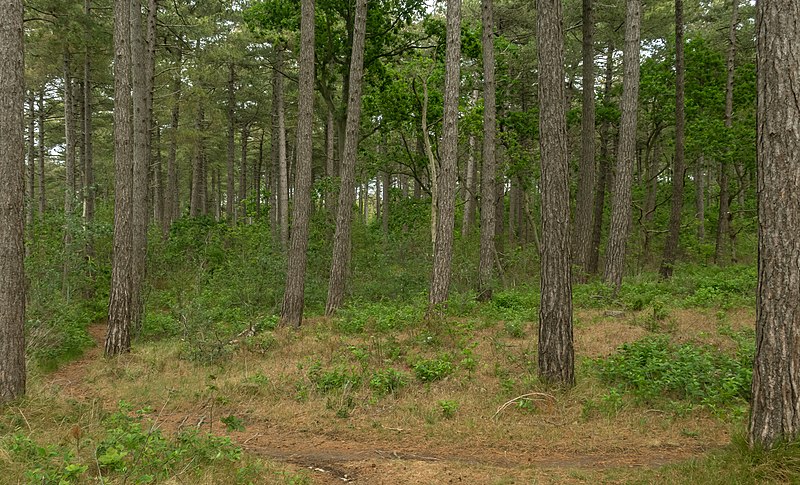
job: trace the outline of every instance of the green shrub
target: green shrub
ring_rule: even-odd
[[[413,364],[413,369],[417,379],[423,382],[431,382],[443,379],[452,373],[454,369],[451,356],[444,354],[439,357],[432,359],[422,359]]]
[[[370,387],[376,395],[381,397],[390,394],[394,394],[401,388],[406,385],[407,379],[407,375],[392,368],[379,370],[374,372],[369,382]]]
[[[314,385],[319,392],[324,393],[347,388],[359,387],[362,378],[354,371],[343,366],[338,366],[332,369],[323,371],[321,363],[315,361],[309,369],[308,375],[309,379]]]

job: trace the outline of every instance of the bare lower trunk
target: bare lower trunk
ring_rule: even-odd
[[[606,255],[604,280],[617,291],[620,289],[625,268],[626,247],[631,225],[631,208],[632,172],[636,157],[636,144],[637,112],[640,66],[640,44],[641,8],[640,0],[627,0],[626,27],[624,57],[624,84],[621,102],[620,142],[617,157],[617,168],[614,180],[611,220]]]
[[[180,201],[178,183],[177,152],[179,123],[180,117],[180,105],[182,86],[182,80],[180,72],[182,68],[182,51],[178,47],[177,58],[177,72],[173,80],[173,105],[171,111],[170,144],[167,166],[167,195],[165,198],[165,210],[166,214],[164,227],[162,228],[164,235],[168,232],[171,225],[180,215]]]
[[[234,138],[235,132],[234,115],[235,105],[234,68],[233,64],[229,64],[228,68],[227,91],[228,98],[227,101],[227,161],[226,165],[227,169],[226,214],[226,218],[230,224],[236,224],[236,203],[234,174],[235,154]]]
[[[484,97],[482,162],[481,171],[480,248],[478,285],[478,299],[483,300],[491,299],[495,251],[495,201],[497,197],[496,192],[495,144],[496,126],[496,94],[493,35],[493,0],[482,0],[482,25]]]
[[[27,145],[26,187],[26,198],[26,220],[25,218],[26,227],[32,228],[33,223],[36,210],[35,189],[36,156],[35,145],[35,103],[33,91],[28,93],[27,101],[28,105],[28,122]]]
[[[3,188],[0,192],[0,246],[2,253],[0,260],[0,405],[25,395],[26,373],[24,327],[25,317],[24,231],[25,208],[24,203],[24,100],[23,29],[23,5],[21,0],[9,0],[0,11],[0,94],[0,178],[3,182]]]
[[[204,107],[201,103],[197,108],[197,112],[195,122],[195,130],[197,138],[193,148],[192,187],[190,206],[190,217],[199,217],[204,211],[204,204],[205,196],[202,191],[205,185],[204,178],[205,176],[203,164],[203,156],[201,148],[201,132],[203,128],[204,120]]]
[[[286,139],[285,116],[283,85],[283,75],[279,72],[283,65],[283,52],[279,47],[276,51],[276,68],[273,73],[274,102],[276,103],[277,153],[277,214],[281,246],[287,249],[289,241],[289,230],[288,207],[289,202],[288,191],[288,166],[286,148]]]
[[[301,39],[297,141],[297,154],[295,188],[293,203],[292,228],[288,259],[286,287],[281,316],[282,324],[297,327],[301,326],[304,303],[304,296],[310,214],[311,210],[313,105],[314,95],[314,0],[303,0],[301,6]]]
[[[83,218],[85,226],[90,226],[94,223],[96,191],[94,176],[93,123],[93,97],[91,73],[91,54],[87,45],[87,50],[84,54],[83,98],[84,132],[83,155],[84,161]],[[85,253],[91,257],[94,253],[93,240],[90,232],[86,242]],[[91,5],[90,0],[85,0],[84,7],[86,15],[91,15]],[[90,34],[87,28],[87,39]]]
[[[242,220],[246,220],[247,216],[247,208],[248,188],[247,168],[248,166],[248,142],[250,134],[249,126],[243,126],[241,133],[241,157],[240,162],[239,185],[238,195],[241,218]]]
[[[705,188],[704,181],[705,176],[704,169],[704,158],[701,156],[697,161],[695,165],[695,172],[694,176],[695,182],[695,216],[697,220],[697,237],[699,241],[703,241],[705,238],[705,201],[704,192]]]
[[[65,49],[63,60],[64,78],[64,97],[65,157],[64,163],[65,169],[65,182],[64,215],[65,219],[64,232],[64,256],[62,278],[62,293],[69,298],[70,292],[69,276],[71,272],[72,236],[72,218],[76,194],[75,179],[76,149],[73,89],[73,85],[70,62],[71,58],[69,51]]]
[[[45,178],[45,161],[47,151],[45,141],[45,123],[44,100],[44,94],[45,88],[43,87],[39,94],[37,105],[38,116],[39,144],[38,171],[38,212],[41,219],[46,209]]]

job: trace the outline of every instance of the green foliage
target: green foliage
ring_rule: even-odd
[[[431,359],[421,359],[414,363],[412,367],[418,380],[422,382],[431,382],[443,379],[451,374],[454,369],[451,355],[443,354],[438,357]]]
[[[743,348],[733,357],[709,347],[701,347],[691,344],[673,344],[666,336],[655,336],[622,345],[615,354],[604,359],[594,360],[594,366],[600,378],[621,392],[629,393],[639,400],[651,404],[667,401],[678,400],[693,404],[707,406],[713,409],[745,404],[749,398],[753,356],[751,348]]]
[[[310,367],[308,373],[308,377],[318,391],[324,394],[336,390],[340,390],[351,389],[360,385],[361,381],[361,376],[353,370],[340,365],[328,370],[323,370],[322,365],[319,361],[315,361]]]
[[[392,368],[388,368],[375,371],[369,381],[369,385],[373,392],[380,397],[395,393],[407,384],[407,375],[404,373]]]
[[[459,407],[459,403],[454,400],[439,400],[437,403],[443,417],[447,419],[450,419],[454,417]]]

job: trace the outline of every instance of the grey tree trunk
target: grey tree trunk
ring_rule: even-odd
[[[574,357],[572,323],[571,269],[569,219],[570,214],[569,163],[568,159],[564,75],[564,36],[561,0],[537,0],[537,39],[539,74],[540,121],[539,125],[541,160],[542,212],[541,277],[541,301],[539,313],[538,366],[540,379],[547,383],[570,387],[574,384]]]
[[[592,0],[583,0],[583,35],[582,56],[583,60],[582,75],[582,116],[581,139],[581,157],[578,180],[574,221],[573,246],[574,262],[579,271],[578,280],[585,280],[588,270],[588,262],[592,248],[593,210],[596,173],[595,158],[595,103],[594,80],[594,16]]]
[[[315,67],[314,53],[315,23],[314,18],[315,4],[314,0],[301,0],[301,48],[299,62],[299,89],[297,139],[297,153],[295,187],[293,202],[292,228],[288,259],[286,287],[281,315],[281,323],[297,328],[301,325],[304,305],[304,294],[311,207],[313,132],[313,110]],[[366,0],[362,0],[364,5],[358,5],[365,11],[361,14],[366,16]]]
[[[201,139],[202,137],[201,133],[203,128],[205,116],[203,102],[201,101],[197,108],[197,112],[195,122],[195,131],[198,137],[193,148],[192,187],[190,205],[190,217],[196,217],[202,215],[204,211],[205,197],[204,191],[205,183],[205,173],[203,165],[203,155],[201,147],[202,143]]]
[[[93,122],[93,105],[91,67],[91,57],[88,45],[90,34],[88,28],[85,34],[87,41],[87,49],[84,54],[83,77],[83,101],[84,105],[83,112],[84,118],[83,122],[84,130],[83,156],[84,162],[83,217],[85,226],[90,226],[94,223],[96,191],[94,177]],[[94,254],[93,241],[90,234],[87,238],[85,252],[90,256]],[[88,18],[91,13],[91,0],[84,0],[84,11]]]
[[[457,172],[458,129],[461,45],[461,0],[447,0],[447,17],[443,120],[443,130],[440,148],[441,158],[437,178],[437,222],[433,261],[433,267],[429,297],[429,313],[448,299],[452,268],[451,264],[453,249],[455,213],[455,195]]]
[[[163,227],[164,223],[164,197],[163,174],[163,161],[161,145],[161,127],[154,123],[155,126],[153,130],[154,136],[154,145],[153,178],[153,192],[154,196],[153,211],[153,217],[159,227]]]
[[[670,278],[673,272],[678,250],[679,239],[684,195],[685,153],[685,109],[684,104],[685,82],[684,49],[683,0],[675,0],[675,28],[676,50],[676,116],[675,139],[675,153],[672,177],[672,192],[671,209],[667,239],[665,243],[663,258],[659,274],[664,278]]]
[[[392,179],[391,174],[388,170],[383,172],[383,189],[382,196],[383,194],[382,226],[382,230],[384,237],[384,239],[388,241],[389,231],[390,207],[391,199],[391,193]]]
[[[340,172],[341,181],[337,205],[336,225],[333,244],[333,252],[326,307],[326,315],[332,315],[343,303],[350,263],[351,246],[352,207],[354,202],[355,182],[355,170],[361,113],[364,56],[366,24],[367,0],[357,0],[353,30],[353,42],[349,78],[349,87],[344,147],[342,154]]]
[[[35,141],[35,122],[36,118],[34,92],[30,91],[27,98],[28,110],[27,156],[26,177],[26,227],[32,228],[36,210],[35,187],[36,158]]]
[[[696,162],[694,167],[695,171],[694,175],[695,187],[695,216],[697,220],[697,236],[698,240],[703,241],[705,238],[705,184],[704,157],[701,156]]]
[[[0,260],[0,404],[6,403],[24,395],[26,384],[25,344],[24,331],[26,291],[24,268],[24,163],[24,109],[23,6],[22,0],[9,0],[0,11],[0,134],[0,178],[3,182],[3,188],[0,192],[0,246],[2,253]]]
[[[248,156],[248,143],[250,135],[250,130],[248,124],[242,127],[241,136],[241,153],[239,179],[239,185],[238,196],[241,218],[243,221],[248,217],[246,200],[248,196],[248,180],[247,176]]]
[[[132,215],[133,177],[133,112],[131,90],[131,50],[130,0],[115,0],[113,9],[114,27],[114,141],[115,187],[114,227],[111,282],[109,306],[108,329],[104,351],[106,356],[112,356],[130,351],[131,318],[134,310],[131,298],[131,283],[130,274],[132,269],[133,251],[132,243],[133,235]]]
[[[65,247],[62,274],[62,292],[65,297],[69,297],[70,293],[69,277],[71,272],[72,238],[72,217],[76,195],[75,176],[76,154],[76,142],[73,87],[71,68],[71,56],[65,43],[63,62],[63,81],[64,85],[63,94],[64,99],[65,153],[65,181],[64,214],[65,220],[63,242]]]
[[[636,157],[637,108],[640,72],[640,52],[641,8],[640,0],[627,0],[625,44],[623,59],[624,68],[623,91],[621,102],[621,115],[619,143],[612,201],[612,211],[606,255],[604,280],[617,292],[621,286],[625,265],[626,247],[631,225],[632,173]]]
[[[171,109],[170,140],[169,153],[167,163],[167,185],[165,201],[165,223],[162,228],[163,234],[167,234],[171,225],[180,215],[180,201],[178,183],[177,150],[178,140],[178,134],[180,115],[180,106],[182,86],[182,79],[181,75],[182,65],[182,49],[178,47],[176,64],[177,71],[173,79],[173,105]]]
[[[493,0],[482,0],[482,35],[483,57],[484,102],[481,180],[480,243],[478,290],[478,300],[489,300],[492,296],[492,289],[495,252],[495,235],[496,175],[495,143],[496,129],[496,93],[493,33]]]
[[[468,141],[468,154],[464,185],[464,207],[462,225],[462,236],[467,237],[470,232],[472,224],[475,218],[476,196],[475,198],[476,184],[476,171],[477,173],[475,153],[476,139],[474,134],[470,134]]]
[[[39,94],[37,105],[38,117],[39,145],[38,170],[38,211],[40,218],[43,218],[46,207],[45,180],[45,161],[46,157],[45,128],[44,94],[45,89],[43,86]]]
[[[731,153],[727,153],[721,160],[719,166],[719,204],[718,223],[715,236],[715,249],[714,262],[721,265],[725,263],[726,257],[726,244],[730,236],[730,222],[732,215],[730,208],[729,167],[732,161]],[[736,50],[737,46],[736,37],[738,17],[738,6],[739,0],[732,0],[731,18],[729,30],[729,41],[726,64],[727,68],[725,116],[725,126],[727,131],[731,132],[733,117],[733,97]]]
[[[748,432],[750,445],[769,448],[778,442],[795,440],[800,434],[800,340],[796,337],[800,331],[800,251],[800,156],[800,103],[786,101],[797,100],[798,85],[797,74],[800,69],[800,22],[800,0],[782,0],[770,2],[758,2],[756,8],[757,72],[757,165],[759,238],[756,332],[756,350],[753,372],[751,409]]]
[[[234,86],[235,74],[234,66],[231,62],[228,67],[227,90],[227,121],[228,125],[227,130],[227,161],[226,165],[227,169],[226,200],[226,217],[229,224],[235,224],[237,219],[236,209],[235,178],[235,147],[234,143],[235,133],[235,122],[234,118],[235,108],[235,84]]]
[[[277,112],[277,165],[278,172],[277,179],[277,213],[281,246],[287,249],[289,241],[289,230],[288,207],[289,202],[288,191],[289,180],[286,147],[285,110],[284,104],[283,79],[281,72],[283,64],[283,53],[281,48],[276,48],[276,68],[273,72],[273,80],[274,100]]]

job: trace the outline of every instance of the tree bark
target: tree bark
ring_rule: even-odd
[[[482,0],[482,30],[484,97],[483,132],[481,180],[480,239],[479,271],[478,284],[478,300],[489,300],[492,296],[495,250],[495,238],[496,170],[495,146],[496,126],[496,94],[493,31],[493,0]]]
[[[429,313],[448,299],[452,269],[451,264],[453,248],[455,213],[455,193],[457,174],[458,129],[461,45],[461,0],[447,0],[447,17],[443,120],[443,134],[440,148],[441,152],[440,169],[437,175],[437,221],[433,266],[429,299]]]
[[[24,221],[25,217],[24,198],[24,108],[23,5],[21,0],[8,0],[0,11],[0,134],[0,178],[3,182],[3,188],[0,192],[0,282],[0,404],[6,403],[24,395],[26,383],[25,340],[24,333],[26,293],[24,267]]]
[[[277,167],[278,171],[277,180],[277,213],[279,228],[279,233],[281,245],[284,249],[288,247],[289,240],[288,197],[288,168],[286,146],[285,109],[284,105],[283,76],[280,71],[283,65],[283,51],[279,46],[276,50],[276,68],[273,72],[273,99],[276,107],[277,135]]]
[[[93,123],[93,105],[90,49],[88,43],[91,34],[88,28],[85,34],[87,41],[86,53],[84,53],[83,98],[84,107],[83,112],[84,138],[83,149],[84,167],[83,214],[84,224],[89,227],[94,223],[96,191],[94,176]],[[90,232],[86,242],[85,253],[91,257],[94,253],[93,241]],[[84,11],[88,18],[91,13],[91,0],[84,0]]]
[[[170,145],[167,166],[167,195],[165,198],[165,211],[167,216],[162,231],[166,236],[172,223],[180,217],[180,201],[178,183],[177,150],[178,140],[178,134],[180,115],[180,106],[182,86],[182,50],[180,44],[177,50],[176,73],[173,79],[173,104],[171,110]]]
[[[39,143],[38,176],[38,211],[40,218],[43,218],[46,207],[45,180],[45,162],[46,154],[45,131],[45,121],[44,100],[45,88],[43,87],[39,94],[37,105],[38,117]]]
[[[388,242],[389,230],[390,207],[391,201],[391,193],[392,179],[391,174],[388,169],[383,172],[383,189],[382,193],[383,197],[382,224],[382,231],[384,236],[384,240]]]
[[[699,241],[703,241],[705,238],[705,199],[704,194],[705,188],[704,184],[705,180],[704,166],[704,158],[702,155],[696,162],[694,167],[695,171],[694,177],[695,185],[695,216],[697,220],[697,237]]]
[[[357,0],[353,30],[353,42],[349,78],[349,87],[344,146],[341,159],[339,196],[337,204],[336,229],[334,235],[332,260],[326,306],[326,315],[331,315],[343,304],[351,256],[351,241],[352,207],[354,202],[355,180],[355,170],[361,113],[363,74],[367,6],[367,0]]]
[[[235,174],[235,147],[234,143],[235,131],[235,123],[234,119],[235,107],[235,84],[234,86],[235,74],[234,66],[231,62],[228,66],[227,91],[227,121],[228,125],[227,130],[227,157],[226,214],[227,222],[232,225],[236,223],[236,213]]]
[[[541,177],[542,195],[541,297],[539,316],[538,362],[539,376],[543,382],[570,387],[574,385],[574,358],[572,324],[572,305],[569,219],[570,215],[569,164],[568,160],[564,74],[564,37],[561,0],[537,0],[537,31],[539,74]]]
[[[195,122],[196,141],[193,150],[192,186],[190,206],[190,217],[198,217],[204,213],[205,196],[204,192],[205,184],[205,171],[203,166],[202,139],[202,133],[205,115],[203,103],[201,100],[197,107],[197,112]]]
[[[640,70],[640,48],[641,10],[640,0],[627,0],[625,44],[623,59],[624,68],[623,91],[621,103],[620,141],[617,156],[617,169],[615,174],[610,229],[606,255],[604,280],[617,292],[621,286],[625,265],[626,247],[631,225],[631,212],[632,172],[636,157],[637,110]]]
[[[132,143],[133,133],[132,121],[133,113],[131,89],[131,50],[130,0],[115,0],[113,9],[114,27],[114,150],[115,172],[115,203],[111,285],[109,307],[108,328],[104,352],[107,357],[130,351],[130,341],[131,321],[133,310],[131,296],[131,284],[130,275],[133,257],[132,236],[133,149]]]
[[[574,225],[574,242],[573,246],[574,262],[579,271],[578,279],[584,281],[588,272],[588,262],[592,248],[593,209],[596,173],[595,158],[595,103],[594,80],[594,16],[592,0],[583,0],[583,34],[582,55],[583,59],[582,76],[582,114],[581,137],[581,157],[576,198]]]
[[[154,200],[153,207],[153,216],[159,228],[164,227],[164,197],[163,174],[163,164],[161,144],[161,127],[154,123],[154,127],[153,132],[155,136],[154,141],[153,185]]]
[[[258,154],[258,159],[253,175],[253,185],[255,193],[256,217],[259,221],[261,218],[262,212],[262,184],[261,179],[264,167],[263,163],[264,161],[264,149],[265,131],[262,127],[259,139]]]
[[[35,187],[36,158],[35,143],[35,122],[36,118],[34,92],[30,91],[27,98],[28,110],[28,126],[27,149],[26,184],[26,227],[32,228],[36,210]]]
[[[797,337],[800,330],[800,182],[800,109],[797,73],[800,69],[800,22],[800,0],[782,0],[771,2],[757,2],[756,9],[757,68],[757,155],[759,248],[756,329],[756,351],[753,372],[751,409],[748,436],[751,445],[768,448],[781,441],[793,441],[800,435],[800,341]]]
[[[240,211],[242,220],[246,220],[248,215],[247,212],[248,184],[247,171],[248,159],[248,142],[250,135],[250,131],[249,126],[245,125],[242,129],[241,134],[241,154],[239,180],[239,192],[238,196]]]
[[[298,328],[302,323],[309,229],[309,222],[311,210],[313,109],[315,64],[314,59],[314,32],[315,28],[314,15],[315,5],[314,0],[301,0],[301,45],[300,58],[297,142],[297,154],[295,188],[293,203],[292,228],[288,259],[286,287],[281,315],[281,324]],[[366,0],[362,0],[362,15],[366,17]]]
[[[69,278],[71,271],[72,217],[74,210],[74,204],[76,196],[75,176],[76,154],[76,140],[72,74],[71,69],[71,56],[65,43],[63,59],[63,84],[65,140],[65,185],[64,214],[65,220],[63,242],[65,248],[62,272],[62,292],[65,297],[69,297],[70,291]]]
[[[685,82],[684,49],[683,0],[675,0],[675,28],[676,50],[676,116],[675,139],[675,153],[672,177],[672,191],[671,208],[667,240],[664,247],[664,252],[660,272],[661,276],[666,279],[670,278],[673,272],[678,250],[684,194],[685,154],[685,109],[684,104]]]
[[[466,171],[464,185],[464,207],[462,225],[462,237],[467,237],[470,232],[472,224],[475,218],[475,205],[476,199],[475,195],[476,187],[476,162],[475,155],[476,139],[474,134],[470,133],[468,140],[468,153]]]
[[[720,161],[719,168],[719,205],[718,222],[715,237],[715,248],[714,263],[720,265],[725,263],[726,255],[726,244],[730,236],[730,220],[732,216],[730,209],[729,166],[732,162],[730,149]],[[729,30],[729,41],[726,64],[727,68],[725,116],[724,120],[726,131],[731,132],[733,117],[733,97],[736,50],[737,46],[736,37],[738,17],[738,6],[739,0],[732,0],[731,20]]]

